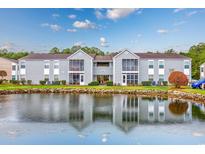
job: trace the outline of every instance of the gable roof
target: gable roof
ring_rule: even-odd
[[[119,50],[121,51],[112,58],[115,58],[120,55],[126,51],[128,52],[137,58],[139,58],[139,56],[127,49],[122,49],[124,50]]]
[[[81,49],[78,50],[69,56],[68,58],[78,53],[79,52],[81,52],[93,59],[95,55],[91,54],[89,54],[85,52]]]
[[[71,55],[69,54],[57,54],[43,53],[36,53],[32,54],[29,54],[29,55],[19,59],[20,60],[55,60],[62,59],[66,59]]]
[[[113,55],[96,55],[94,58],[95,61],[112,61]]]
[[[192,59],[190,58],[179,54],[171,53],[134,53],[137,55],[141,58],[157,59]]]
[[[9,61],[14,63],[18,63],[18,60],[8,58],[2,57],[0,57],[1,58]]]

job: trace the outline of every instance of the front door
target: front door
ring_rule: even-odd
[[[80,85],[84,85],[84,74],[80,74]]]
[[[122,85],[127,85],[127,75],[126,74],[122,74]]]

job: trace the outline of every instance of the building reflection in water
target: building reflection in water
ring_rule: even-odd
[[[12,109],[16,114],[12,113],[18,121],[27,122],[46,122],[50,123],[65,122],[69,122],[72,126],[78,130],[81,130],[96,121],[106,121],[112,123],[123,131],[127,132],[138,125],[142,124],[163,123],[180,123],[190,121],[192,120],[192,106],[191,102],[181,102],[174,99],[166,99],[154,97],[139,97],[123,95],[100,96],[83,94],[79,95],[69,94],[70,95],[51,94],[49,95],[15,95],[15,100],[19,100],[14,105],[16,109]]]

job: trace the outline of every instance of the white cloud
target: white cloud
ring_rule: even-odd
[[[109,46],[107,41],[105,37],[101,37],[100,40],[100,45],[103,47],[108,47]]]
[[[0,49],[7,49],[9,51],[14,51],[19,50],[19,47],[15,44],[11,42],[6,42],[0,45]]]
[[[162,34],[167,34],[168,32],[168,30],[166,29],[159,29],[158,28],[157,33]]]
[[[131,8],[117,8],[115,9],[107,9],[106,16],[108,19],[115,20],[125,17],[137,10],[139,9]]]
[[[75,29],[67,29],[67,32],[70,32],[73,33],[78,31]]]
[[[96,17],[99,19],[105,18],[104,17],[104,16],[102,12],[100,10],[102,9],[96,9],[95,12]]]
[[[51,15],[53,16],[51,17],[56,18],[60,17],[60,15],[55,13]]]
[[[96,27],[95,23],[93,23],[90,21],[86,19],[85,21],[75,21],[73,24],[74,27],[82,29],[95,29]]]
[[[178,9],[174,9],[173,13],[177,13],[182,11],[186,9],[184,8],[176,8]]]
[[[43,27],[49,27],[52,31],[56,32],[61,30],[61,26],[56,24],[55,24],[44,23],[40,25]]]
[[[75,19],[77,16],[75,14],[71,14],[67,16],[69,17],[67,18],[71,19]]]
[[[186,21],[180,21],[176,22],[172,25],[177,26],[178,26],[182,25],[186,23]]]
[[[84,44],[86,43],[84,43],[80,41],[79,41],[75,43],[74,42],[74,46],[81,46],[81,47],[86,45]]]
[[[191,16],[198,13],[198,11],[192,11],[188,13],[187,16]]]

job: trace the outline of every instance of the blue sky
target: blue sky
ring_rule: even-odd
[[[56,46],[62,49],[67,47],[71,47],[75,44],[89,47],[94,46],[106,51],[113,52],[123,48],[127,48],[137,52],[152,51],[163,51],[172,48],[179,51],[186,50],[192,45],[201,42],[205,42],[205,9],[0,9],[0,48],[6,48],[13,51],[20,50],[25,50],[39,52],[46,52]]]

